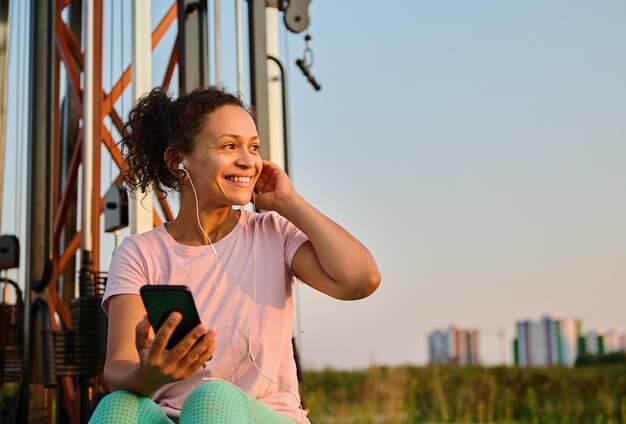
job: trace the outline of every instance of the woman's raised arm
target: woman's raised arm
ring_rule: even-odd
[[[261,209],[274,210],[294,224],[309,238],[309,242],[304,243],[292,258],[291,269],[299,279],[312,287],[335,298],[345,300],[353,300],[367,297],[376,290],[380,283],[381,277],[374,259],[368,250],[359,241],[343,228],[316,209],[295,191],[286,173],[273,163],[264,160],[262,172],[256,186],[260,193],[255,196],[255,205]]]

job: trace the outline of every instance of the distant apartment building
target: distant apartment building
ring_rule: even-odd
[[[610,330],[605,333],[605,338],[604,342],[606,351],[606,353],[621,352],[626,352],[626,333],[622,330]]]
[[[601,355],[618,352],[626,352],[626,332],[619,330],[593,330],[586,333],[583,339],[584,343],[583,345],[584,353],[595,355]]]
[[[547,315],[537,321],[524,320],[516,322],[516,337],[514,343],[514,361],[516,365],[521,367],[548,366],[556,365],[569,366],[573,365],[578,354],[579,338],[581,330],[580,321],[576,319],[571,319],[554,315]]]
[[[478,330],[465,330],[452,326],[446,330],[436,330],[428,335],[429,361],[432,364],[478,365],[480,361],[479,348],[479,334]]]

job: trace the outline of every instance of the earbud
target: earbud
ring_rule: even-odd
[[[182,161],[178,164],[178,169],[181,170],[186,171],[185,167]]]

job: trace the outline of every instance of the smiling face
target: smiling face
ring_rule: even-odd
[[[255,124],[248,112],[238,106],[226,105],[219,108],[207,115],[204,125],[196,137],[193,151],[183,157],[184,164],[196,188],[201,208],[217,208],[235,205],[246,205],[250,200],[253,188],[260,174],[262,167],[262,162],[259,153],[259,139]]]

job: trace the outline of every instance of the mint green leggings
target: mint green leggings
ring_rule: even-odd
[[[214,424],[237,424],[260,423],[293,424],[294,422],[288,417],[266,406],[249,396],[230,384],[222,381],[210,381],[194,389],[184,403],[181,411],[180,420],[181,424],[209,423]],[[89,422],[91,424],[123,424],[127,423],[148,424],[171,424],[176,423],[164,413],[155,402],[148,398],[136,395],[126,391],[117,391],[108,395],[100,401]]]

